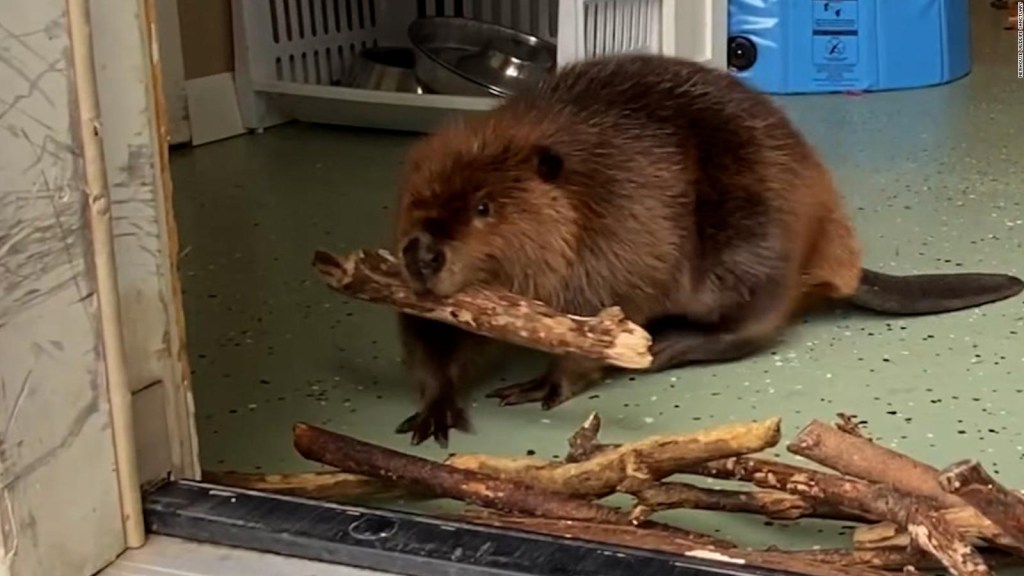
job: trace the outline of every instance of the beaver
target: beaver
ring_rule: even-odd
[[[408,280],[417,290],[445,297],[472,285],[497,287],[544,302],[566,314],[591,315],[608,306],[619,305],[628,318],[653,332],[651,373],[695,363],[737,360],[763,349],[810,308],[831,301],[889,314],[934,314],[978,306],[1016,296],[1024,287],[1022,279],[1006,274],[968,273],[895,276],[863,268],[858,240],[827,167],[785,114],[767,97],[727,72],[677,57],[635,54],[600,57],[564,67],[534,90],[508,98],[491,111],[446,125],[412,145],[402,175],[394,242]],[[466,368],[488,344],[485,338],[436,321],[400,314],[401,346],[421,394],[421,409],[399,425],[397,433],[411,433],[414,445],[431,437],[446,446],[450,429],[471,430],[470,423],[456,396],[471,374]],[[490,392],[505,406],[538,401],[549,410],[603,380],[610,368],[598,360],[568,354],[554,358],[547,370],[536,378]]]

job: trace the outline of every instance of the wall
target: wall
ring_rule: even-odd
[[[84,185],[79,142],[72,127],[77,126],[65,0],[3,0],[0,4],[0,156],[0,574],[19,576],[78,576],[98,570],[121,551],[124,543],[94,277],[91,269],[92,253],[86,217],[90,198]]]
[[[230,0],[177,0],[185,69],[185,78],[189,80],[233,71],[233,47]]]

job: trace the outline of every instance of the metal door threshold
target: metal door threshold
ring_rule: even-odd
[[[389,574],[416,576],[569,576],[789,576],[781,572],[624,548],[510,530],[505,530],[386,510],[347,506],[228,488],[193,482],[172,482],[147,495],[145,503],[146,524],[151,533],[211,544],[234,547]]]

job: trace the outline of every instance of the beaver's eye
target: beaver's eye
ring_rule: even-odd
[[[489,202],[485,201],[482,201],[477,204],[475,208],[475,212],[478,217],[488,217],[491,213],[491,206]]]

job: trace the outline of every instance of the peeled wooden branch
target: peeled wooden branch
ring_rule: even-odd
[[[981,557],[958,533],[945,515],[931,516],[934,506],[931,500],[901,493],[888,486],[767,460],[745,457],[706,463],[692,469],[694,473],[721,479],[747,481],[763,488],[781,490],[829,503],[835,510],[866,519],[887,520],[900,527],[906,535],[905,545],[913,543],[929,552],[934,552],[938,560],[954,574],[989,575]]]
[[[935,499],[903,492],[888,484],[876,484],[857,479],[816,473],[791,477],[784,488],[789,492],[828,501],[844,509],[862,512],[869,516],[881,518],[904,527],[915,545],[933,555],[955,576],[989,576],[991,572],[981,556],[950,524],[939,512],[938,504]],[[853,467],[858,459],[849,454],[844,461],[839,449],[829,443],[833,439],[845,446],[865,440],[825,426],[828,430],[836,432],[838,437],[823,432],[821,426],[806,428],[791,445],[792,452],[794,444],[804,456],[822,465],[831,467],[832,459],[840,460],[838,468]],[[816,430],[819,434],[807,434],[808,430]]]
[[[986,576],[990,574],[982,558],[957,532],[943,516],[934,515],[935,506],[932,500],[899,492],[889,486],[771,461],[742,457],[707,463],[693,468],[692,472],[716,478],[749,481],[762,488],[775,489],[827,502],[837,509],[868,518],[890,521],[906,529],[912,543],[933,554],[954,575]]]
[[[976,461],[965,460],[956,463],[948,467],[939,474],[939,482],[944,490],[959,497],[967,502],[983,516],[999,527],[1018,548],[1024,546],[1024,496],[1017,492],[1010,491],[998,482]]]
[[[942,518],[936,509],[927,512],[915,511],[908,515],[906,522],[906,528],[916,546],[921,549],[928,552],[937,559],[955,576],[990,576],[992,573],[983,557]]]
[[[784,492],[786,485],[792,477],[808,473],[827,474],[803,467],[755,457],[743,456],[734,456],[697,463],[682,468],[679,472],[724,480],[747,482],[769,490]],[[599,442],[601,419],[597,413],[593,413],[581,427],[569,439],[570,449],[565,459],[566,463],[579,463],[622,448],[622,444],[604,444]],[[829,511],[837,519],[879,520],[836,508]],[[511,460],[506,460],[506,466],[514,467],[523,463],[522,459],[517,459],[519,464]],[[496,466],[497,459],[493,457],[488,460]],[[829,506],[819,502],[816,506]]]
[[[892,486],[902,492],[932,499],[938,508],[958,512],[940,513],[941,518],[964,537],[982,539],[1008,549],[1021,550],[1001,529],[981,515],[971,513],[966,502],[956,494],[945,490],[940,481],[940,473],[936,468],[872,442],[860,433],[854,434],[839,427],[834,428],[816,420],[806,426],[787,447],[790,452],[842,473],[869,481]],[[860,538],[878,537],[892,525],[873,533],[864,528]],[[887,539],[910,540],[910,534],[898,533]],[[850,419],[843,419],[846,425]]]
[[[844,555],[839,552],[827,558],[828,564],[800,553],[754,550],[735,548],[722,548],[693,541],[667,533],[642,529],[572,521],[554,521],[544,518],[530,518],[471,513],[465,516],[470,522],[502,528],[509,528],[553,536],[684,556],[705,560],[718,561],[811,576],[885,576],[884,572],[867,566],[868,558],[882,556],[892,556],[892,552],[857,551]],[[890,558],[887,565],[893,565]]]
[[[933,498],[944,508],[962,507],[966,504],[959,498],[944,491],[939,484],[937,469],[870,441],[862,436],[852,435],[815,419],[803,429],[787,447],[790,452],[808,459],[840,473],[873,482],[891,485],[901,491],[911,494]]]
[[[822,501],[780,491],[790,476],[801,473],[804,469],[766,460],[739,457],[725,459],[686,467],[683,472],[730,480],[747,481],[773,489],[750,491],[739,491],[702,488],[679,482],[664,482],[642,483],[632,486],[627,481],[615,487],[616,491],[630,494],[636,498],[636,506],[632,512],[634,520],[642,519],[655,512],[683,508],[757,514],[782,521],[806,517],[864,522],[876,520]],[[483,472],[498,477],[532,484],[549,480],[538,480],[536,474],[561,468],[564,464],[533,458],[474,455],[455,455],[446,460],[447,464]],[[559,488],[563,493],[574,494],[580,484],[566,483]],[[590,497],[600,497],[607,494],[597,493]]]
[[[816,503],[823,516],[855,520],[891,520],[907,530],[907,544],[913,541],[923,549],[936,554],[939,561],[955,574],[988,574],[983,559],[964,540],[943,516],[931,516],[933,501],[904,495],[885,486],[793,465],[757,458],[740,456],[702,463],[686,468],[685,472],[726,480],[746,481],[764,489],[785,491]],[[618,447],[599,444],[597,440],[601,421],[591,418],[570,440],[570,455],[583,461],[591,455],[601,456]],[[838,434],[870,443],[864,436],[853,436],[837,430]]]
[[[334,467],[343,472],[387,480],[402,486],[415,487],[441,497],[450,498],[496,511],[541,517],[557,521],[574,520],[602,524],[633,525],[630,515],[621,511],[585,500],[544,491],[531,486],[508,481],[483,474],[450,466],[378,446],[307,424],[299,423],[293,427],[293,443],[299,454],[308,459]],[[644,530],[657,531],[722,548],[732,548],[732,543],[716,538],[652,522],[645,524]]]
[[[969,506],[959,508],[945,509],[940,511],[946,522],[953,526],[960,535],[974,543],[990,543],[1008,550],[1021,549],[1000,528]],[[854,547],[867,549],[890,548],[904,548],[912,544],[910,536],[903,528],[892,522],[883,522],[856,528],[853,535]]]
[[[480,473],[464,470],[378,446],[307,424],[299,423],[293,427],[293,440],[295,448],[304,458],[331,466],[343,472],[384,479],[404,485],[418,486],[437,495],[509,513],[533,515],[559,519],[571,519],[622,524],[631,523],[628,514],[594,503],[536,489],[532,487],[494,478]]]
[[[649,348],[652,341],[650,335],[639,326],[626,319],[621,309],[615,306],[604,310],[594,317],[581,317],[562,314],[537,301],[525,299],[507,292],[487,291],[473,287],[447,299],[415,294],[402,277],[397,260],[385,250],[371,252],[359,251],[340,257],[317,250],[312,263],[320,276],[332,289],[353,298],[391,306],[402,312],[450,324],[495,339],[556,354],[572,353],[603,360],[611,365],[632,369],[642,369],[650,366],[652,358]]]
[[[901,493],[887,485],[874,484],[850,478],[837,478],[830,475],[810,474],[792,478],[785,487],[789,492],[826,500],[844,509],[859,510],[870,516],[883,517],[904,527],[916,546],[932,554],[955,576],[987,576],[991,574],[983,559],[936,510],[932,502],[924,498]]]
[[[699,463],[687,467],[680,472],[724,480],[747,482],[762,488],[781,491],[791,477],[806,473],[825,473],[798,466],[756,457],[744,456],[735,456]],[[599,416],[595,412],[569,439],[570,449],[565,459],[566,462],[583,462],[598,455],[621,448],[622,444],[605,444],[598,441],[601,424]]]
[[[673,509],[694,509],[755,514],[776,520],[793,520],[810,517],[823,519],[861,521],[862,517],[837,508],[828,503],[775,490],[754,490],[746,491],[703,488],[680,482],[665,482],[631,493],[636,499],[636,505],[644,514]],[[635,509],[633,517],[638,517]]]
[[[455,455],[446,460],[447,464],[541,487],[555,492],[599,498],[616,491],[633,495],[637,500],[632,516],[638,521],[657,511],[681,508],[751,513],[781,520],[811,517],[841,520],[864,521],[863,515],[844,510],[825,502],[776,490],[738,491],[701,488],[685,483],[656,481],[680,472],[754,482],[755,476],[767,474],[776,480],[784,480],[805,469],[770,461],[747,458],[720,457],[726,453],[739,454],[752,453],[771,447],[777,439],[777,425],[771,420],[753,425],[747,424],[700,431],[691,435],[676,437],[701,448],[692,452],[697,458],[682,459],[675,457],[672,466],[639,466],[654,474],[630,476],[630,465],[635,472],[637,450],[650,446],[644,441],[628,444],[599,444],[600,417],[595,413],[570,437],[570,462],[555,462],[534,458],[481,455]],[[737,435],[731,432],[727,436],[746,440],[721,442],[722,430],[753,430]],[[649,449],[649,458],[661,458],[668,454],[659,449]],[[700,439],[695,444],[690,438]],[[776,483],[775,488],[785,485]]]
[[[929,554],[921,550],[905,547],[863,550],[851,550],[847,549],[794,551],[789,554],[805,559],[832,565],[849,566],[859,566],[888,571],[901,571],[914,574],[916,570],[938,571],[943,569],[942,564]],[[1021,560],[1011,555],[996,551],[984,553],[984,560],[991,567],[1015,567],[1023,565]],[[911,566],[915,571],[906,570]]]
[[[724,480],[747,482],[766,489],[783,490],[794,480],[808,475],[840,481],[844,477],[799,466],[753,457],[736,457],[702,464],[691,468],[688,473]],[[830,508],[821,512],[822,517],[839,519],[880,522],[872,525],[859,527],[854,531],[854,544],[859,548],[897,548],[911,546],[911,537],[900,523],[884,521],[883,517],[866,510],[846,510],[840,505],[830,504]],[[1016,546],[999,528],[971,508],[966,506],[941,511],[942,517],[960,534],[966,538],[977,539],[995,544],[1008,549]]]
[[[601,427],[601,420],[598,412],[592,412],[585,422],[572,434],[568,441],[569,447],[565,462],[569,463],[580,462],[594,455],[594,447],[599,444],[598,439]]]
[[[743,456],[733,456],[696,463],[684,467],[680,472],[727,480],[733,480],[751,483],[763,488],[778,490],[783,490],[784,480],[793,475],[808,471],[800,467],[758,458]],[[598,442],[602,423],[598,413],[592,413],[585,422],[569,439],[570,449],[565,459],[565,463],[578,463],[622,449],[623,444],[605,444]],[[769,481],[757,483],[758,478]]]
[[[568,442],[569,449],[564,460],[567,464],[585,461],[595,456],[599,453],[619,448],[620,444],[604,444],[599,442],[599,438],[602,422],[598,413],[592,412],[582,426],[573,433]]]
[[[393,482],[347,473],[323,471],[283,474],[265,474],[228,471],[202,471],[202,481],[218,485],[277,494],[338,502],[349,502],[369,498],[403,497],[420,499],[433,497],[427,493],[399,485]]]
[[[708,462],[691,467],[685,472],[707,477],[725,480],[731,480],[751,483],[761,488],[776,490],[785,490],[787,485],[792,481],[806,476],[827,477],[842,481],[843,477],[830,473],[790,464],[756,457],[735,457]]]
[[[727,425],[686,434],[652,437],[604,451],[584,461],[571,463],[555,462],[532,458],[506,458],[487,455],[455,455],[445,461],[449,465],[531,485],[550,492],[590,497],[603,497],[622,489],[629,483],[640,490],[652,483],[682,471],[701,462],[760,451],[776,445],[780,439],[780,419],[772,418],[761,422]]]

